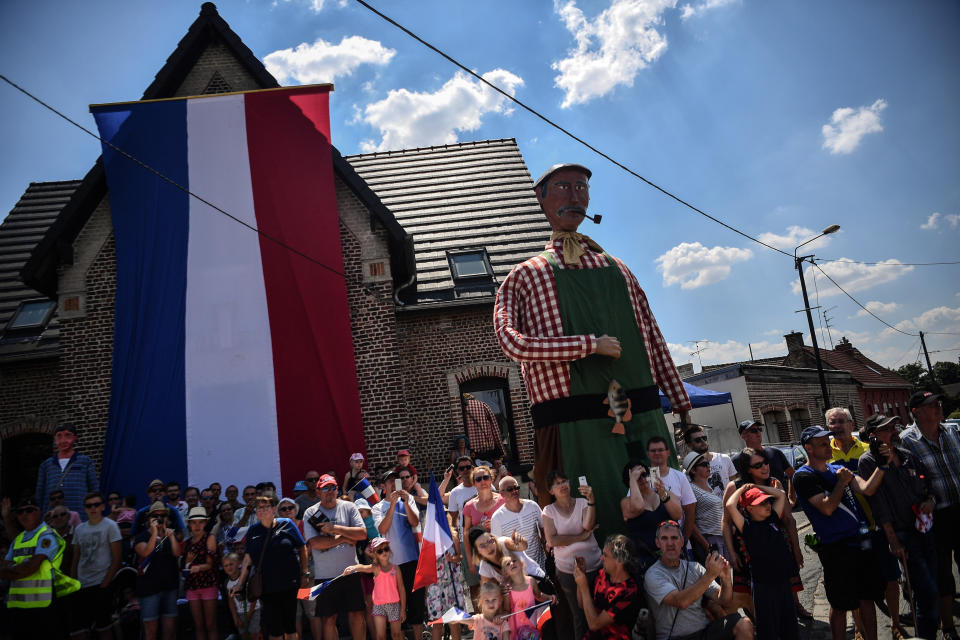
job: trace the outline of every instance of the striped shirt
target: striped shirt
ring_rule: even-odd
[[[721,522],[723,507],[722,499],[712,492],[703,489],[694,483],[690,484],[696,500],[695,521],[697,529],[704,535],[722,535]]]
[[[49,509],[49,494],[58,489],[64,491],[65,503],[69,510],[84,513],[83,507],[83,501],[87,493],[99,490],[99,483],[94,463],[88,456],[74,452],[65,469],[62,470],[56,454],[41,463],[38,470],[36,488],[36,498],[43,512]],[[87,519],[85,513],[83,519]]]
[[[526,540],[528,544],[526,552],[541,568],[545,568],[546,554],[541,543],[540,532],[542,528],[542,511],[535,501],[528,500],[521,500],[521,509],[518,513],[510,510],[504,505],[498,508],[491,518],[490,533],[496,537],[510,537],[516,529]]]
[[[960,505],[960,429],[957,425],[940,424],[937,442],[932,441],[923,435],[915,423],[900,433],[901,443],[914,455],[925,470],[936,501],[936,510],[953,505]]]
[[[511,359],[520,363],[531,405],[570,396],[570,362],[587,357],[597,351],[597,336],[592,334],[564,336],[553,269],[544,256],[538,255],[514,267],[499,288],[494,313],[494,326],[503,352]],[[636,320],[645,344],[654,382],[664,393],[675,411],[688,411],[691,405],[666,344],[651,311],[645,294],[634,276],[620,259],[613,258],[626,283]],[[611,266],[605,254],[592,251],[584,240],[579,241],[585,251],[579,264],[569,266],[563,262],[562,239],[546,244],[545,250],[551,252],[562,269],[600,268]]]

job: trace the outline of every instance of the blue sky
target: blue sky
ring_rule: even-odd
[[[765,2],[758,0],[579,0],[575,2],[464,2],[457,0],[373,0],[375,6],[508,91],[641,174],[725,222],[788,251],[832,223],[842,231],[805,248],[821,258],[885,263],[877,265],[825,262],[820,265],[844,288],[883,319],[909,333],[926,330],[933,361],[960,357],[960,265],[908,267],[900,263],[960,261],[960,43],[960,4],[944,1]],[[332,127],[335,144],[344,154],[493,138],[516,138],[532,175],[557,161],[579,161],[593,168],[591,211],[604,213],[604,224],[585,228],[604,248],[628,261],[643,286],[678,363],[695,360],[686,341],[706,338],[703,364],[747,359],[749,342],[757,358],[784,354],[783,333],[806,328],[793,260],[736,235],[667,198],[496,95],[352,0],[219,2],[220,14],[284,84],[334,81]],[[87,2],[4,3],[0,11],[0,72],[91,128],[87,104],[138,99],[199,12],[200,2],[143,3],[94,0]],[[30,181],[82,178],[99,153],[99,144],[5,85],[0,85],[0,134],[5,150],[0,180],[0,210],[11,208]],[[915,361],[919,341],[889,329],[865,313],[824,278],[808,273],[812,304],[830,309],[833,341],[843,336],[886,366]]]

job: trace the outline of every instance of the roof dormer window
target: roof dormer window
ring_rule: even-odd
[[[6,327],[6,332],[15,331],[42,331],[52,316],[55,305],[55,302],[48,300],[32,300],[22,302]]]
[[[471,284],[477,281],[491,281],[493,276],[493,271],[485,248],[471,250],[455,251],[448,251],[447,255],[451,271],[455,284]]]

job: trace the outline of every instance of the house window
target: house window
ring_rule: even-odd
[[[503,378],[486,377],[470,380],[460,385],[461,405],[470,448],[475,457],[492,456],[494,452],[502,450],[505,460],[516,460],[518,455],[515,447],[516,437],[513,420],[508,381]]]
[[[41,331],[46,325],[51,317],[55,306],[55,302],[48,300],[34,300],[22,302],[6,327],[6,332],[17,331],[17,332],[34,330],[30,333]]]
[[[492,279],[493,272],[486,249],[446,252],[455,284],[465,280]]]

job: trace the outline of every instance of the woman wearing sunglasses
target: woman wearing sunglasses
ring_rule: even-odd
[[[628,536],[633,542],[636,549],[641,573],[658,559],[656,543],[656,533],[659,523],[668,520],[679,520],[683,514],[679,498],[671,495],[659,478],[651,488],[648,468],[638,461],[628,461],[622,472],[622,481],[628,489],[627,495],[621,500],[620,505]]]
[[[469,531],[472,526],[481,526],[485,531],[490,531],[490,524],[493,513],[504,504],[504,499],[499,493],[495,493],[493,489],[493,472],[488,466],[476,466],[471,473],[472,484],[477,490],[477,496],[466,503],[463,508],[463,531]],[[471,568],[480,563],[474,559],[471,548],[467,545],[466,552],[467,563]]]

